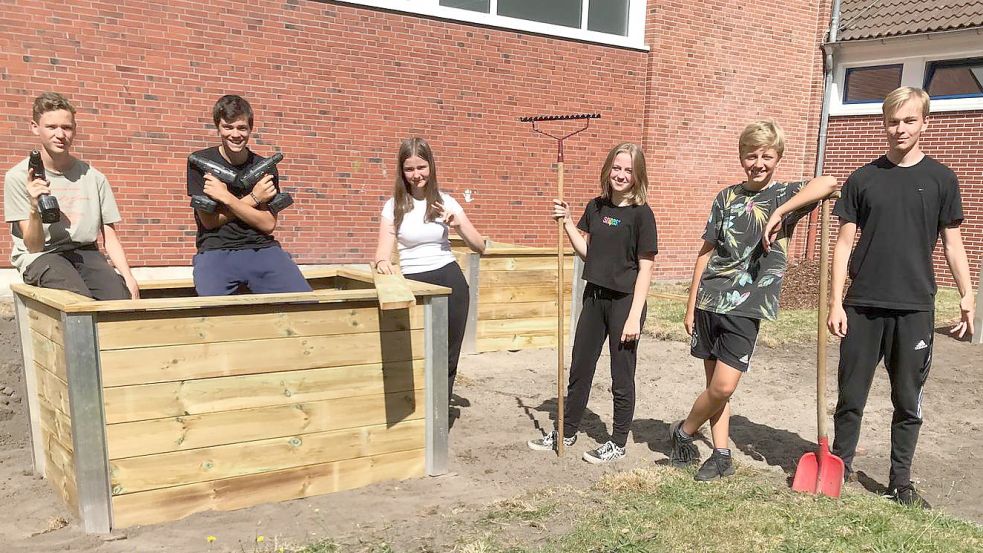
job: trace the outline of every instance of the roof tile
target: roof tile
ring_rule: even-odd
[[[838,40],[844,41],[895,36],[978,27],[983,27],[983,0],[842,0]]]

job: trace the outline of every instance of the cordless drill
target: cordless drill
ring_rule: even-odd
[[[251,192],[256,183],[260,180],[284,158],[283,154],[278,152],[270,157],[258,162],[239,172],[233,170],[213,161],[193,153],[187,158],[190,163],[204,174],[211,174],[226,185],[231,192],[238,197],[242,197]],[[205,195],[196,195],[191,198],[191,207],[207,213],[214,213],[218,206],[216,201]],[[289,193],[279,192],[274,197],[267,205],[271,212],[276,213],[292,205],[293,200]]]
[[[49,194],[43,194],[38,197],[38,206],[42,222],[50,224],[60,221],[60,208],[56,198]],[[28,166],[32,171],[35,179],[46,179],[46,175],[41,155],[38,150],[34,150],[30,153]]]

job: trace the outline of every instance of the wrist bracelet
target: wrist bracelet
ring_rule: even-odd
[[[256,206],[259,206],[261,203],[255,195],[251,192],[250,191],[249,195],[253,200],[256,204]]]
[[[376,262],[377,265],[383,262],[389,262],[389,260],[383,259],[376,260]]]

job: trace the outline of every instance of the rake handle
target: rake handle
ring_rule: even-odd
[[[557,221],[558,232],[557,243],[557,394],[558,400],[557,423],[557,454],[562,456],[564,448],[564,395],[565,391],[564,364],[564,334],[563,330],[564,312],[563,294],[564,276],[564,256],[563,247],[565,235],[564,218]],[[558,164],[558,199],[563,202],[564,176],[564,164],[561,160]]]

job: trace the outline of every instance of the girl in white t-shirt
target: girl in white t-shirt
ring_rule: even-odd
[[[383,206],[375,259],[376,271],[383,274],[393,274],[390,258],[394,243],[398,245],[401,272],[407,278],[452,289],[448,304],[448,395],[452,394],[469,308],[469,287],[450,247],[449,232],[452,227],[474,252],[483,253],[485,246],[484,240],[468,219],[459,203],[450,196],[439,191],[436,168],[432,151],[428,143],[422,138],[412,138],[402,141],[398,155],[397,174],[393,195]]]

